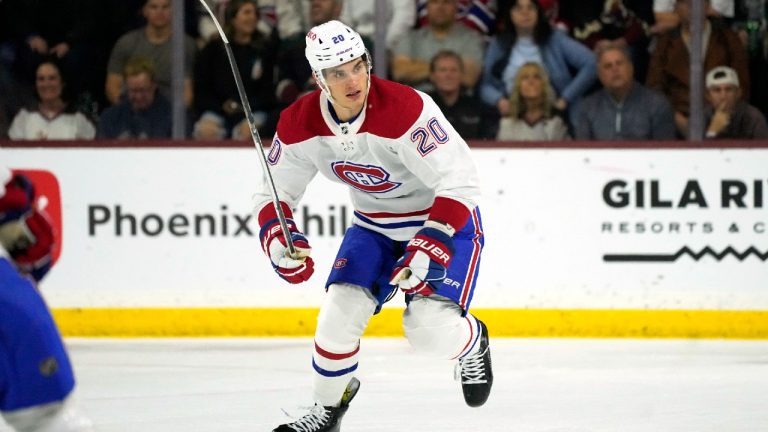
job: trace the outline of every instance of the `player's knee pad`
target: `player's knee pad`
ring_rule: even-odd
[[[367,289],[359,286],[348,284],[332,284],[329,288],[324,302],[319,313],[315,338],[316,343],[322,348],[329,351],[342,352],[356,346],[377,306],[377,302]]]
[[[433,295],[428,297],[415,296],[403,314],[403,325],[405,334],[410,344],[416,351],[429,356],[444,358],[454,358],[461,353],[468,340],[468,326],[466,318],[462,317],[462,310],[458,305],[449,299],[439,296]]]

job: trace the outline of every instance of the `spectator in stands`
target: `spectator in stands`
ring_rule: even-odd
[[[274,94],[274,70],[276,62],[277,47],[257,30],[259,17],[256,0],[231,0],[227,5],[224,24],[225,32],[232,48],[257,126],[262,134],[269,135],[273,133],[277,118],[277,107]],[[203,49],[197,59],[195,70],[195,108],[200,117],[194,128],[193,137],[200,139],[246,138],[250,136],[249,128],[232,74],[225,49],[221,40],[215,37]]]
[[[21,0],[10,2],[7,12],[11,14],[9,25],[16,37],[24,42],[17,45],[16,64],[20,77],[27,79],[34,77],[38,65],[49,58],[55,58],[64,75],[68,77],[68,92],[74,102],[83,91],[98,91],[89,85],[95,80],[95,73],[90,66],[90,60],[94,53],[95,43],[98,35],[95,31],[96,25],[96,11],[100,8],[99,0]]]
[[[160,93],[170,99],[172,59],[171,42],[171,0],[146,0],[141,12],[147,21],[146,27],[128,32],[119,39],[113,49],[109,59],[105,89],[107,98],[111,104],[117,104],[123,92],[123,71],[129,60],[133,58],[147,58],[151,59],[155,67],[156,78]],[[185,72],[187,76],[184,81],[184,99],[187,106],[192,102],[193,94],[191,76],[194,62],[195,46],[194,40],[187,36],[185,40]]]
[[[306,33],[310,28],[338,18],[342,10],[342,0],[301,0],[294,2],[282,2],[278,0],[276,4],[278,32],[280,36],[280,50],[278,56],[278,82],[275,93],[279,104],[284,108],[297,99],[299,95],[315,89],[316,84],[305,56],[305,39]]]
[[[432,58],[438,52],[442,50],[451,50],[461,54],[464,65],[464,76],[462,84],[469,90],[473,90],[478,81],[480,74],[482,62],[483,42],[482,37],[476,32],[456,23],[455,17],[457,10],[456,0],[428,0],[427,9],[428,26],[423,28],[410,31],[397,41],[393,50],[392,76],[397,81],[405,83],[423,91],[432,91],[433,87],[429,80],[429,65]]]
[[[165,97],[158,93],[152,61],[148,59],[134,58],[126,65],[123,77],[125,83],[127,98],[104,111],[99,121],[97,138],[126,139],[170,138],[172,134],[172,117],[171,104]]]
[[[768,2],[764,0],[736,0],[736,12],[733,27],[737,32],[743,44],[747,47],[750,77],[750,92],[748,96],[751,104],[761,110],[764,115],[768,115],[768,80],[764,79],[768,74]]]
[[[35,102],[34,91],[30,93],[25,86],[20,85],[16,80],[7,64],[0,62],[0,139],[4,139],[8,137],[8,128],[13,117],[22,107],[29,106],[33,106]]]
[[[725,66],[719,66],[709,71],[706,77],[707,99],[709,103],[705,111],[707,128],[706,139],[768,139],[768,127],[765,119],[760,111],[746,102],[741,97],[738,73],[732,68]]]
[[[257,10],[259,15],[259,19],[257,23],[257,29],[265,37],[273,37],[277,38],[277,8],[284,9],[296,3],[283,1],[269,0],[259,0]],[[199,1],[193,0],[195,8],[197,12],[197,31],[201,42],[204,45],[213,38],[219,38],[219,33],[205,8]],[[225,21],[225,10],[230,0],[211,0],[207,2],[220,23]]]
[[[675,10],[675,6],[676,0],[652,0],[653,8],[655,19],[655,24],[651,29],[652,34],[661,34],[674,29],[680,25],[680,18]],[[735,4],[734,0],[714,0],[705,5],[705,14],[710,17],[717,18],[725,18],[729,20],[734,18],[734,8]]]
[[[0,87],[0,108],[9,109],[9,105],[15,105],[16,101],[10,100],[7,90],[14,88],[18,89],[22,87],[17,82],[21,79],[29,79],[33,74],[29,72],[28,76],[19,76],[15,67],[20,36],[18,34],[18,30],[15,25],[19,18],[22,8],[18,7],[14,7],[19,0],[4,0],[0,2]],[[29,93],[34,95],[33,86],[29,85],[24,88]],[[13,111],[8,115],[12,116],[17,111]]]
[[[539,0],[539,4],[544,12],[544,15],[553,28],[559,28],[568,31],[568,25],[560,19],[560,0]],[[498,6],[497,10],[499,11],[500,17],[508,13],[514,0],[498,0]],[[496,24],[497,31],[503,30],[504,20],[500,18]]]
[[[539,62],[527,62],[519,67],[509,99],[509,114],[501,119],[497,135],[497,140],[522,141],[555,141],[568,139],[568,132],[566,124],[554,108],[555,94],[545,70]]]
[[[101,112],[111,105],[106,96],[105,87],[107,76],[107,68],[111,52],[119,38],[128,32],[144,26],[146,21],[141,14],[142,7],[146,0],[97,0],[98,4],[96,8],[96,20],[97,24],[94,32],[97,36],[93,42],[95,46],[95,52],[88,61],[88,66],[93,72],[95,76],[91,85],[94,90],[94,98],[97,105],[96,111]]]
[[[269,32],[262,32],[266,34],[271,34],[272,30],[276,30],[278,38],[282,41],[295,40],[303,43],[303,39],[309,28],[308,24],[310,20],[310,10],[312,7],[312,0],[295,0],[291,1],[271,0],[259,0],[260,30],[262,23],[272,28]],[[316,8],[334,10],[336,14],[341,14],[341,2],[332,1],[334,2],[320,1],[315,3]],[[225,6],[228,0],[215,0],[220,4]],[[220,12],[221,18],[223,21],[223,12]]]
[[[489,108],[480,102],[477,97],[468,95],[462,84],[462,76],[464,72],[462,57],[453,51],[445,50],[437,53],[430,62],[430,80],[436,89],[430,95],[453,127],[464,139],[486,139],[495,137],[496,124],[498,120],[493,112],[489,112]]]
[[[376,18],[376,0],[348,0],[343,2],[342,11],[339,20],[357,30],[361,35],[370,51],[374,49],[373,41],[375,36]],[[391,51],[397,39],[408,32],[414,24],[416,17],[416,9],[413,0],[386,0],[386,20],[387,24],[386,31],[386,48]]]
[[[560,7],[559,14],[560,19],[567,23],[572,36],[594,51],[606,44],[613,42],[626,45],[632,56],[632,62],[643,81],[649,58],[648,51],[650,28],[653,22],[653,13],[651,3],[647,0],[581,0],[577,2],[564,2]]]
[[[14,21],[17,21],[19,12],[23,8],[15,7],[18,0],[2,0],[0,4],[0,139],[6,139],[11,119],[23,106],[31,105],[34,101],[34,91],[32,85],[22,85],[14,69],[16,58],[18,36],[14,27]],[[21,77],[28,81],[33,81],[28,77]],[[29,73],[30,77],[34,75]]]
[[[457,12],[454,18],[467,27],[477,31],[484,36],[488,36],[496,31],[496,22],[497,0],[457,0]],[[416,3],[418,19],[417,28],[425,27],[429,25],[427,9],[428,0],[417,0]]]
[[[674,12],[675,0],[653,0],[653,6],[655,23],[650,30],[651,34],[660,35],[666,33],[677,28],[680,24],[679,16]]]
[[[26,85],[21,85],[14,75],[9,64],[0,60],[0,139],[8,138],[8,129],[11,120],[22,107],[35,106],[36,102],[34,89],[28,89]]]
[[[83,113],[74,111],[68,104],[64,96],[65,83],[59,66],[52,60],[46,60],[39,65],[36,71],[36,89],[39,102],[35,108],[22,108],[13,120],[8,133],[10,138],[14,140],[43,140],[92,139],[95,135],[95,128]]]
[[[595,56],[590,50],[561,31],[552,28],[538,0],[514,0],[509,13],[505,15],[505,30],[492,39],[485,56],[483,68],[483,81],[480,87],[481,98],[485,103],[497,107],[501,116],[509,116],[510,108],[509,99],[517,72],[521,65],[530,61],[542,63],[558,96],[553,106],[562,111],[570,110],[595,81]]]
[[[598,76],[603,88],[584,99],[578,108],[574,123],[575,138],[582,140],[674,140],[676,133],[672,108],[663,94],[645,87],[634,80],[634,70],[627,46],[617,43],[612,43],[598,48]]]
[[[690,12],[690,0],[676,0],[675,11],[680,18],[680,27],[661,36],[652,55],[647,76],[647,86],[663,93],[669,98],[675,112],[675,123],[680,136],[687,136],[688,130],[690,79],[689,67],[690,63],[689,49],[691,21]],[[703,67],[706,71],[720,65],[730,66],[737,71],[743,92],[749,95],[749,81],[746,51],[736,34],[729,29],[704,20],[704,51]],[[705,0],[705,4],[709,6],[709,0]]]
[[[559,8],[559,17],[576,39],[593,49],[601,42],[605,43],[612,42],[626,43],[631,46],[635,42],[646,38],[654,18],[651,4],[646,0],[583,0],[579,2],[564,2]]]

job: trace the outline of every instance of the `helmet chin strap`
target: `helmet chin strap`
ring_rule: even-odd
[[[314,77],[323,93],[325,94],[327,99],[334,105],[337,104],[333,97],[332,97],[330,89],[321,71],[317,71],[313,70],[312,72]]]

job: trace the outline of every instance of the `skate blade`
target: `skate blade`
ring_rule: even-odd
[[[360,381],[356,378],[353,377],[350,381],[345,390],[342,397],[341,401],[343,405],[348,405],[357,393],[360,387]]]

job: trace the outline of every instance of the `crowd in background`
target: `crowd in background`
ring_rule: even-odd
[[[455,128],[467,139],[522,140],[685,140],[689,129],[691,9],[691,0],[387,0],[387,46],[374,46],[376,0],[213,0],[213,5],[230,41],[259,131],[264,137],[273,134],[280,111],[316,86],[304,56],[304,37],[308,28],[336,18],[359,30],[371,52],[385,49],[389,78],[430,93]],[[172,0],[0,0],[0,139],[124,139],[167,138],[171,137]],[[767,139],[768,102],[768,34],[766,30],[766,0],[702,0],[706,12],[702,38],[706,138],[711,139]],[[185,0],[184,92],[189,138],[202,140],[241,139],[250,135],[221,38],[197,0]]]

